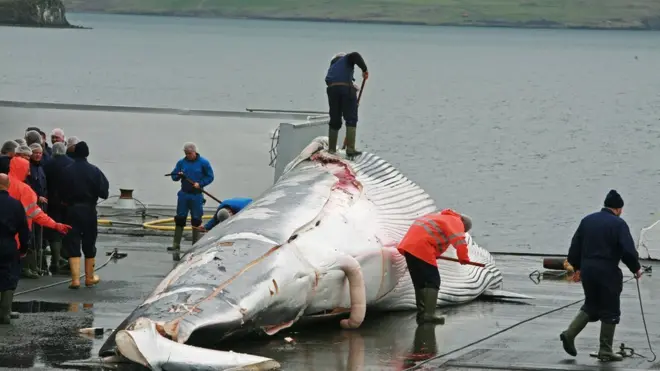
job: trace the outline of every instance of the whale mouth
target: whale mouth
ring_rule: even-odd
[[[184,370],[214,369],[233,370],[246,369],[262,371],[280,369],[280,364],[274,360],[263,357],[229,351],[222,351],[196,347],[172,341],[161,334],[158,330],[158,324],[144,317],[139,319],[131,326],[131,330],[120,330],[116,336],[117,348],[120,354],[131,361],[142,365],[153,370],[160,370],[165,365],[173,369]]]

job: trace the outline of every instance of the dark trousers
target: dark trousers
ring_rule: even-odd
[[[19,280],[21,268],[20,254],[12,237],[6,236],[2,236],[0,239],[0,291],[15,290]]]
[[[407,264],[407,265],[415,290],[418,290],[426,288],[431,288],[439,290],[441,280],[438,268],[406,252],[404,254]]]
[[[81,245],[85,258],[96,258],[96,241],[98,232],[97,225],[97,213],[95,205],[79,204],[68,206],[66,216],[66,223],[72,227],[71,231],[65,236],[64,241],[69,257],[81,257]]]
[[[330,127],[335,130],[340,130],[342,126],[342,116],[348,127],[356,127],[358,118],[357,91],[352,87],[341,85],[331,86],[326,89],[329,105]]]
[[[607,324],[619,324],[621,314],[620,307],[620,295],[623,287],[621,270],[617,267],[613,266],[610,267],[588,266],[582,266],[581,273],[581,281],[585,296],[585,301],[581,309],[588,315],[591,322],[600,321]]]

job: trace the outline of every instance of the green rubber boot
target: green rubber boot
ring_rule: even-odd
[[[415,296],[417,311],[416,321],[418,325],[424,324],[423,323],[423,318],[425,311],[425,307],[424,303],[422,290],[416,289],[415,290]]]
[[[175,226],[174,237],[172,246],[167,248],[168,251],[179,251],[180,249],[180,245],[183,234],[184,228],[183,226]]]
[[[201,237],[201,231],[198,230],[193,228],[192,235],[192,244],[194,245]]]
[[[337,144],[339,132],[340,131],[329,128],[329,132],[328,136],[329,140],[329,147],[328,152],[332,153],[336,153],[337,148]]]
[[[12,290],[9,290],[0,292],[0,324],[11,324],[11,308],[13,299],[14,291]]]
[[[60,261],[61,257],[62,241],[53,241],[50,246],[51,250],[51,262],[49,268],[50,272],[55,275],[60,273]]]
[[[438,292],[439,290],[431,288],[425,288],[421,290],[420,289],[423,302],[423,313],[421,317],[421,323],[420,323],[418,319],[418,324],[426,323],[443,325],[445,322],[445,316],[436,316],[435,312],[437,304]]]
[[[362,153],[361,151],[357,151],[355,147],[356,141],[356,127],[348,127],[347,125],[346,130],[346,155],[349,157],[353,157],[361,155]]]
[[[601,323],[600,338],[600,348],[597,355],[598,359],[605,362],[616,361],[622,361],[623,358],[620,354],[614,353],[612,348],[613,344],[614,336],[616,325],[614,324],[609,324]]]
[[[575,347],[574,341],[576,337],[585,327],[589,321],[589,316],[584,312],[580,310],[573,320],[570,324],[568,328],[560,334],[560,339],[562,343],[564,349],[569,355],[573,356],[577,356],[577,350]]]
[[[21,274],[22,277],[32,279],[38,279],[40,276],[35,272],[31,269],[33,265],[36,265],[36,252],[32,249],[28,249],[25,257],[22,263],[23,266]]]

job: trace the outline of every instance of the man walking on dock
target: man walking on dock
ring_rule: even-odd
[[[583,218],[580,223],[572,239],[567,258],[569,264],[579,271],[585,296],[584,304],[567,329],[559,335],[564,349],[569,355],[576,356],[577,352],[574,342],[575,338],[586,326],[588,322],[601,321],[600,338],[600,347],[596,357],[603,361],[622,361],[622,356],[613,352],[612,348],[615,329],[620,320],[620,296],[622,289],[622,272],[618,266],[621,260],[638,280],[642,274],[641,267],[628,224],[620,217],[625,202],[616,190],[611,190],[607,195],[602,209]]]
[[[328,96],[330,121],[329,126],[329,152],[336,153],[337,142],[339,131],[342,126],[342,116],[346,123],[346,155],[350,157],[356,156],[362,153],[355,149],[356,137],[356,127],[358,119],[358,112],[357,89],[354,85],[354,68],[356,64],[362,71],[363,80],[367,80],[369,75],[367,67],[361,55],[357,52],[350,53],[339,53],[334,56],[326,75],[325,80],[327,87],[326,91]]]

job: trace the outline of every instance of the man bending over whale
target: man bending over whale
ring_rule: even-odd
[[[224,200],[218,207],[214,215],[204,226],[199,228],[202,232],[206,232],[210,230],[222,222],[241,211],[244,208],[252,202],[252,198],[242,198],[238,197]]]
[[[449,208],[440,212],[428,214],[415,220],[398,246],[398,250],[405,257],[409,273],[411,277],[415,291],[417,311],[417,323],[420,325],[424,323],[444,324],[446,319],[442,316],[436,316],[435,312],[441,279],[436,261],[446,250],[450,244],[456,249],[460,264],[466,264],[470,262],[468,252],[467,243],[465,239],[465,233],[471,229],[472,223],[468,216],[459,214]]]

